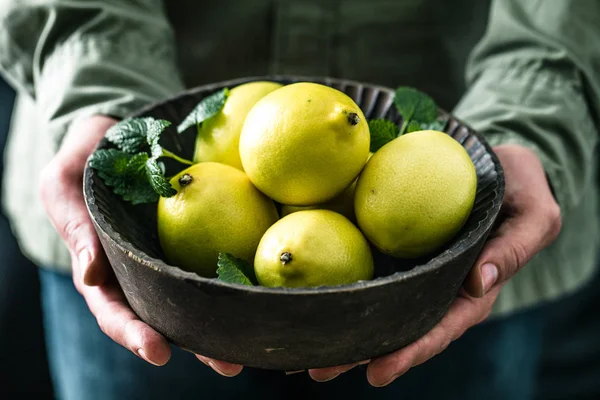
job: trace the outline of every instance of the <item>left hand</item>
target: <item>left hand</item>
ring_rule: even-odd
[[[370,361],[367,371],[367,378],[371,385],[379,387],[388,385],[411,368],[427,361],[447,348],[451,342],[459,338],[470,328],[484,321],[490,313],[503,284],[522,268],[533,256],[551,244],[559,234],[561,227],[561,216],[560,209],[551,192],[542,164],[534,152],[524,147],[515,145],[503,145],[493,148],[504,169],[506,184],[504,200],[498,228],[492,232],[465,282],[461,291],[442,320],[424,336],[415,342],[397,351]],[[358,363],[335,367],[309,370],[310,376],[316,381],[328,381],[355,367]],[[219,365],[228,365],[219,361]],[[239,367],[231,365],[232,369]]]

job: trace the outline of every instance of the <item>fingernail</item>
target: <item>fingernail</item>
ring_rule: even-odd
[[[148,362],[156,366],[162,366],[159,364],[154,362],[147,357],[145,352],[143,348],[141,348],[137,350],[138,355],[143,359]]]
[[[214,370],[221,375],[227,377],[231,377],[235,376],[240,372],[226,372],[223,368],[222,366],[217,366],[217,365],[214,361],[210,360],[212,361],[208,361],[208,365]]]
[[[365,360],[358,363],[360,365],[365,365],[370,363],[370,359],[366,360]]]
[[[328,376],[324,378],[317,379],[313,378],[315,381],[321,383],[330,381],[334,379],[340,375],[342,373],[340,372],[339,372],[332,375]]]
[[[384,383],[380,384],[373,385],[373,386],[378,387],[383,387],[388,385],[398,378],[401,374],[394,374],[396,375],[392,375],[387,381],[384,381]]]
[[[496,282],[498,278],[498,270],[495,265],[490,263],[485,263],[487,264],[482,265],[481,270],[482,279],[483,283],[484,294],[488,292]]]
[[[342,366],[332,369],[330,374],[329,375],[325,374],[325,378],[322,378],[316,379],[311,375],[315,381],[320,382],[326,382],[334,379],[342,374],[347,372],[351,370],[357,366],[361,364],[358,363],[354,363],[346,366]]]

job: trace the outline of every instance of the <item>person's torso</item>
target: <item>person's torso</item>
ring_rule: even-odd
[[[485,30],[490,1],[461,0],[449,2],[444,0],[248,0],[208,0],[197,2],[172,0],[165,2],[168,16],[175,30],[179,65],[186,85],[192,87],[205,83],[234,78],[272,74],[287,74],[336,77],[391,86],[410,85],[427,92],[444,108],[449,109],[457,102],[464,89],[463,74],[468,54]]]

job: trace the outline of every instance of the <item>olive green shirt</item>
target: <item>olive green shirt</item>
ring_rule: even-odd
[[[209,0],[205,1],[111,0],[0,0],[0,71],[20,92],[6,157],[7,164],[3,202],[25,254],[41,266],[69,271],[69,254],[48,221],[36,193],[39,172],[55,152],[72,121],[97,113],[122,117],[151,101],[162,99],[187,87],[230,78],[269,74],[295,74],[339,77],[391,86],[411,85],[431,94],[439,103],[482,133],[492,144],[517,143],[535,150],[542,161],[563,214],[563,230],[555,244],[538,255],[504,287],[493,312],[505,313],[565,294],[588,280],[595,268],[599,231],[596,142],[600,109],[600,0],[345,0]]]

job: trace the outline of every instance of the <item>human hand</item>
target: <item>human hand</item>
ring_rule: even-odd
[[[541,163],[534,152],[521,146],[511,145],[504,145],[493,148],[505,171],[506,187],[498,228],[491,233],[463,286],[463,290],[452,304],[447,314],[431,331],[415,342],[395,352],[371,361],[367,370],[368,381],[374,386],[386,386],[413,367],[423,363],[446,349],[451,342],[459,338],[471,327],[485,320],[490,312],[503,284],[522,268],[533,256],[552,243],[559,234],[561,227],[561,216],[559,207],[552,194]],[[359,364],[329,368],[309,370],[311,377],[318,381],[328,381]]]
[[[51,222],[68,247],[71,257],[74,285],[83,297],[103,332],[115,341],[143,359],[155,365],[163,365],[169,360],[171,352],[169,344],[164,337],[139,319],[129,306],[109,265],[90,218],[83,197],[83,172],[88,158],[109,127],[118,121],[104,116],[94,116],[75,123],[68,132],[59,151],[43,171],[40,182],[40,196]],[[229,364],[224,364],[199,356],[201,360],[221,374],[232,375],[239,373],[242,367]]]
[[[90,310],[95,316],[102,331],[118,343],[152,364],[164,365],[170,357],[170,348],[166,340],[162,336],[140,320],[129,307],[109,265],[90,218],[83,197],[83,174],[87,159],[108,128],[117,122],[113,119],[102,116],[95,116],[74,123],[65,137],[60,149],[42,172],[40,183],[40,195],[47,214],[54,227],[64,241],[70,253],[73,279],[75,287],[85,299]]]

